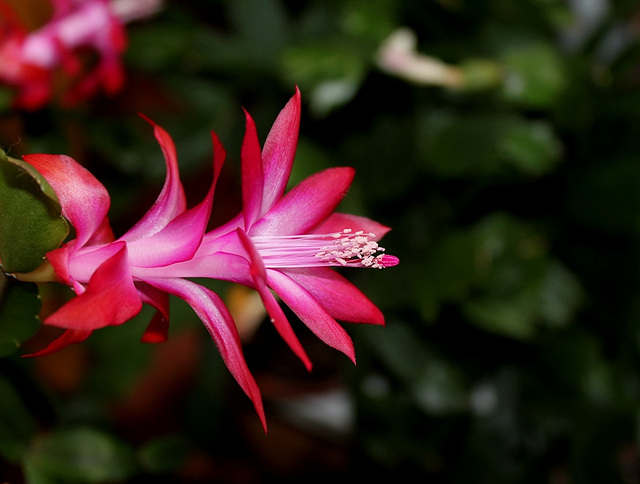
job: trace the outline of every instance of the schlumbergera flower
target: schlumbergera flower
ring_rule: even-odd
[[[143,341],[156,342],[167,339],[170,294],[180,297],[192,307],[208,329],[231,373],[252,401],[264,424],[260,393],[244,359],[238,334],[230,313],[219,296],[189,278],[211,278],[239,283],[255,289],[260,295],[271,320],[284,340],[310,370],[310,362],[273,292],[323,341],[355,360],[353,343],[339,321],[384,324],[384,317],[377,307],[333,267],[383,268],[397,265],[399,259],[384,252],[377,242],[390,228],[367,218],[334,211],[352,183],[354,169],[347,167],[330,168],[311,176],[285,193],[296,149],[300,117],[300,95],[298,90],[277,118],[261,150],[253,120],[246,112],[246,131],[241,153],[243,211],[225,224],[206,233],[216,184],[226,153],[213,132],[213,184],[202,202],[187,210],[185,194],[180,181],[175,147],[169,135],[153,122],[155,136],[164,154],[168,174],[158,199],[141,220],[116,240],[106,218],[110,201],[106,189],[88,171],[72,159],[61,155],[27,155],[23,157],[47,179],[59,197],[63,214],[76,230],[76,238],[46,255],[58,279],[74,289],[76,296],[47,318],[43,323],[67,329],[61,336],[34,356],[47,354],[87,338],[95,329],[123,323],[135,316],[146,302],[158,310],[143,336]]]
[[[53,16],[46,24],[34,31],[29,32],[7,0],[0,0],[0,82],[17,89],[15,106],[27,109],[37,109],[46,104],[52,96],[55,73],[60,69],[74,80],[74,86],[63,96],[63,102],[72,104],[88,97],[100,89],[112,94],[120,89],[123,83],[123,70],[120,58],[125,48],[126,39],[123,23],[151,14],[159,8],[162,0],[50,0],[53,7]],[[94,66],[87,71],[81,58],[81,51],[92,50],[96,55]]]

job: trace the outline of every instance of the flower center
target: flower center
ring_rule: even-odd
[[[398,265],[399,260],[395,257],[384,253],[385,249],[379,246],[375,240],[375,235],[361,231],[354,232],[350,229],[345,229],[341,232],[329,234],[311,234],[287,236],[255,237],[251,238],[262,258],[266,267],[272,268],[330,266],[382,268]]]

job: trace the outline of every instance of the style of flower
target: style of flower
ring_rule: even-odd
[[[119,90],[123,83],[123,69],[120,58],[125,48],[126,38],[123,23],[149,14],[158,9],[161,0],[140,0],[136,7],[131,0],[51,0],[54,11],[50,21],[33,32],[28,32],[7,0],[0,0],[0,82],[16,89],[15,106],[26,109],[37,109],[45,105],[52,96],[55,73],[60,69],[75,81],[70,90],[62,98],[63,103],[72,104],[85,99],[101,89],[110,95]],[[85,66],[79,55],[80,49],[93,51],[97,54],[94,67],[85,72]]]
[[[206,233],[216,184],[226,154],[217,136],[213,133],[213,183],[203,201],[187,210],[183,188],[180,181],[175,147],[168,133],[152,122],[155,136],[162,149],[167,169],[165,184],[156,202],[140,221],[118,239],[113,236],[107,216],[110,200],[106,189],[88,171],[69,157],[58,155],[26,155],[24,159],[35,167],[48,181],[60,199],[63,214],[76,230],[76,238],[46,255],[58,279],[73,288],[77,295],[48,317],[43,323],[67,329],[57,340],[32,356],[45,355],[87,338],[95,329],[124,323],[139,313],[144,302],[158,310],[143,336],[143,341],[158,342],[167,338],[169,315],[169,293],[185,300],[205,324],[233,376],[253,402],[264,424],[264,415],[259,390],[245,362],[234,321],[219,295],[189,278],[209,278],[236,282],[257,290],[274,325],[288,345],[310,370],[310,362],[271,289],[321,340],[355,360],[354,347],[348,334],[337,321],[384,324],[383,314],[365,295],[331,267],[389,267],[398,264],[398,258],[386,254],[376,241],[390,229],[367,218],[334,211],[351,184],[355,170],[344,167],[327,169],[309,177],[285,193],[295,154],[300,118],[300,94],[298,90],[277,118],[261,150],[253,120],[246,112],[246,131],[241,153],[243,211],[225,224]]]

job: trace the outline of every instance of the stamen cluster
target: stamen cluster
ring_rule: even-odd
[[[397,258],[384,254],[385,249],[379,246],[375,239],[375,234],[362,231],[353,232],[352,229],[347,228],[339,232],[328,234],[309,234],[289,236],[252,237],[252,240],[263,259],[266,267],[276,268],[295,267],[332,266],[345,266],[373,268],[380,268],[389,267],[397,264]]]
[[[331,237],[335,240],[332,245],[324,247],[314,256],[319,258],[330,265],[340,265],[344,266],[353,265],[358,265],[369,268],[385,268],[385,249],[375,242],[375,234],[362,231],[352,233],[352,229],[345,229],[341,232],[331,234]]]

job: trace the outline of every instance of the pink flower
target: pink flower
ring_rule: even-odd
[[[101,89],[110,94],[120,89],[123,83],[123,70],[120,59],[126,44],[123,22],[138,17],[143,14],[132,9],[129,1],[121,0],[112,4],[107,0],[50,0],[54,8],[54,14],[48,23],[33,32],[27,32],[13,10],[5,0],[0,0],[0,81],[17,89],[16,106],[27,109],[37,109],[46,104],[52,96],[54,75],[60,68],[75,81],[71,90],[64,95],[63,102],[73,104],[90,96]],[[78,53],[80,49],[89,49],[97,53],[97,60],[94,67],[86,73]],[[145,12],[151,13],[156,8],[160,0],[144,0]]]
[[[385,253],[376,241],[390,229],[364,217],[333,212],[350,186],[354,173],[352,168],[331,168],[311,176],[285,194],[296,148],[300,116],[300,93],[296,93],[277,118],[261,151],[252,118],[246,113],[247,128],[242,150],[242,212],[221,227],[205,233],[210,214],[215,186],[226,154],[216,135],[212,134],[214,150],[213,181],[209,192],[200,204],[187,210],[179,175],[175,148],[169,134],[154,124],[155,136],[162,148],[167,166],[167,178],[157,201],[140,221],[120,238],[114,239],[107,217],[110,200],[105,188],[86,170],[69,157],[58,155],[30,155],[24,156],[49,182],[58,195],[64,215],[76,229],[76,238],[46,255],[59,279],[74,289],[77,295],[46,319],[45,324],[66,328],[62,336],[34,355],[47,354],[87,338],[92,331],[106,326],[122,324],[136,315],[145,302],[158,310],[143,337],[143,341],[163,341],[167,337],[169,293],[182,298],[192,307],[208,329],[230,371],[253,402],[264,424],[264,415],[259,390],[245,362],[234,322],[220,297],[210,290],[188,279],[202,277],[236,282],[257,289],[276,329],[309,369],[311,364],[270,288],[284,301],[317,336],[355,361],[353,343],[338,321],[384,324],[383,315],[375,305],[332,267],[364,267],[381,268],[397,265],[398,259]]]

